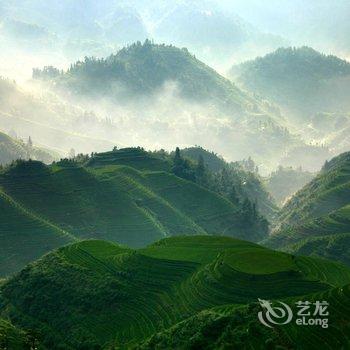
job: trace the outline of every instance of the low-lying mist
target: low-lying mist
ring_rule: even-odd
[[[0,107],[0,121],[1,129],[6,132],[15,131],[19,138],[27,139],[30,135],[35,145],[55,150],[63,157],[68,156],[73,148],[75,153],[89,153],[109,150],[114,147],[141,146],[148,150],[164,149],[170,151],[178,147],[198,145],[222,155],[227,161],[235,161],[252,157],[257,163],[261,172],[265,174],[271,171],[281,164],[286,165],[301,166],[314,171],[322,165],[324,158],[316,157],[314,163],[311,156],[304,165],[301,154],[288,161],[288,151],[303,144],[299,137],[288,134],[273,125],[269,127],[263,117],[257,115],[255,120],[242,116],[235,118],[220,111],[210,101],[198,103],[182,98],[176,81],[168,81],[153,94],[126,97],[125,92],[119,84],[114,86],[115,91],[122,92],[123,99],[102,97],[90,98],[72,95],[69,91],[54,92],[45,82],[32,81],[19,85],[8,81],[5,90],[7,91],[6,102]]]

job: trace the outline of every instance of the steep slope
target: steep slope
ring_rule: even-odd
[[[85,241],[62,248],[37,261],[9,280],[1,288],[4,306],[0,312],[11,317],[18,326],[35,330],[42,335],[41,341],[44,346],[53,349],[63,347],[67,349],[80,347],[93,348],[99,345],[103,347],[111,346],[129,348],[134,344],[203,310],[230,304],[241,306],[261,298],[282,298],[329,290],[333,286],[340,286],[350,281],[350,271],[340,264],[309,258],[297,258],[284,253],[275,252],[254,244],[225,237],[194,236],[169,238],[138,251],[101,241]]]
[[[70,235],[39,217],[17,203],[0,190],[0,249],[0,276],[5,276],[18,271],[23,268],[26,264],[40,257],[47,252],[70,242],[74,242],[74,238]]]
[[[271,196],[266,189],[262,180],[257,171],[256,166],[250,158],[250,163],[254,164],[249,169],[243,165],[244,161],[228,163],[221,157],[213,152],[209,152],[201,147],[188,147],[180,151],[182,155],[196,162],[201,158],[203,159],[204,166],[214,174],[209,181],[208,187],[219,191],[221,190],[216,188],[223,185],[227,187],[225,190],[233,186],[238,200],[242,202],[246,199],[256,204],[258,211],[269,220],[273,221],[276,215],[277,208]],[[219,180],[220,184],[217,183]]]
[[[292,225],[305,222],[311,219],[318,218],[342,207],[349,203],[350,159],[350,152],[340,155],[325,163],[324,167],[318,175],[292,198],[284,207],[281,212],[279,221],[281,225]]]
[[[342,261],[349,264],[349,251],[350,213],[349,209],[350,201],[350,153],[344,153],[337,157],[326,163],[319,175],[295,195],[282,209],[278,220],[279,225],[275,233],[267,240],[267,244],[272,247],[284,249],[310,255],[314,254]]]
[[[310,118],[310,113],[340,111],[348,112],[350,108],[349,98],[350,92],[350,63],[334,56],[326,56],[308,47],[299,48],[281,48],[270,54],[242,64],[232,69],[231,73],[234,78],[247,89],[266,97],[280,105],[286,111],[290,112],[301,119]]]
[[[0,199],[1,213],[0,217],[1,235],[1,276],[17,271],[27,263],[56,247],[63,245],[76,239],[94,238],[105,239],[134,247],[142,247],[166,236],[207,234],[232,236],[253,240],[266,234],[258,228],[254,230],[246,225],[238,206],[227,199],[192,182],[180,178],[164,170],[170,167],[169,162],[153,156],[140,149],[126,149],[118,151],[94,155],[86,164],[70,160],[65,160],[48,166],[36,161],[20,161],[4,169],[0,174]],[[20,247],[15,243],[21,241]]]
[[[350,344],[348,335],[350,330],[350,320],[349,316],[350,306],[350,284],[342,288],[337,288],[324,292],[314,294],[310,296],[284,300],[288,305],[292,306],[294,315],[298,310],[292,305],[297,301],[313,302],[326,299],[329,303],[329,322],[332,326],[328,328],[314,326],[304,327],[290,323],[282,327],[268,328],[257,322],[256,316],[262,309],[257,305],[252,304],[247,307],[240,307],[234,306],[204,311],[166,330],[160,332],[138,346],[137,349],[149,350],[157,348],[164,349],[187,349],[198,348],[202,349],[235,348],[245,349],[282,348],[318,349],[321,347],[328,350],[349,348]]]

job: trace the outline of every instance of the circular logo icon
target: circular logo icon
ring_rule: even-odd
[[[275,325],[281,325],[288,324],[292,320],[293,314],[292,310],[287,304],[278,301],[278,306],[273,306],[271,302],[266,300],[258,299],[261,306],[264,309],[258,313],[258,317],[261,323],[267,327],[271,328]]]

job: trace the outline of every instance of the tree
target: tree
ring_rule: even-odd
[[[182,160],[179,147],[176,147],[174,159],[174,165],[178,165],[180,164]]]
[[[198,158],[198,160],[195,172],[196,174],[196,182],[201,185],[203,185],[204,182],[205,184],[206,176],[206,168],[204,163],[204,159],[202,155],[201,154]]]
[[[179,147],[176,147],[175,154],[173,159],[173,163],[172,172],[177,176],[191,181],[195,181],[196,179],[195,172],[191,166],[190,162],[186,159],[183,159],[181,155]]]
[[[27,142],[27,146],[30,148],[34,147],[33,146],[33,143],[30,135]]]

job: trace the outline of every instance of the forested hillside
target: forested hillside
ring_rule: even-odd
[[[306,46],[297,48],[281,48],[264,56],[241,64],[232,68],[230,74],[233,80],[238,86],[269,100],[276,104],[288,121],[289,128],[299,133],[309,146],[298,145],[289,151],[280,161],[280,165],[297,167],[301,166],[309,171],[314,172],[320,168],[323,162],[340,153],[348,151],[350,143],[349,133],[350,127],[349,113],[350,109],[350,63],[333,55],[326,55]]]
[[[317,112],[343,111],[348,112],[350,108],[349,96],[350,92],[350,63],[335,56],[322,54],[308,47],[299,48],[281,48],[270,54],[242,64],[232,69],[231,73],[234,78],[247,89],[266,97],[280,105],[285,111],[289,111],[298,117],[310,117],[310,114]]]
[[[34,68],[33,79],[54,79],[55,83],[77,95],[101,97],[106,96],[113,99],[120,99],[119,104],[126,98],[131,99],[139,98],[143,95],[149,96],[159,91],[168,81],[177,83],[180,97],[199,103],[211,103],[215,106],[226,111],[230,110],[232,115],[239,112],[252,112],[259,109],[258,102],[237,88],[233,83],[221,76],[214,70],[197,59],[185,49],[180,49],[174,46],[153,44],[147,39],[143,44],[139,42],[131,45],[104,59],[99,59],[86,57],[84,61],[79,61],[71,65],[70,69],[62,73],[52,67],[47,67],[42,70]]]
[[[256,205],[258,211],[272,222],[277,214],[277,207],[275,202],[271,195],[267,190],[265,186],[264,181],[260,176],[258,167],[251,158],[237,162],[228,163],[221,157],[213,152],[209,152],[201,147],[192,147],[181,150],[181,154],[195,162],[200,162],[204,167],[204,173],[200,181],[201,185],[208,187],[208,188],[225,196],[234,202],[243,202],[247,199]]]

